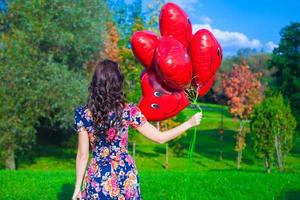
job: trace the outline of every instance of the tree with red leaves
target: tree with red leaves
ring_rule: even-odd
[[[227,103],[229,107],[229,111],[235,118],[239,119],[240,124],[239,129],[236,135],[236,142],[235,149],[238,153],[237,158],[237,168],[239,169],[241,164],[242,156],[242,152],[246,145],[245,140],[246,132],[245,125],[254,109],[255,105],[259,104],[263,100],[264,92],[264,88],[260,80],[262,73],[259,72],[255,73],[252,72],[246,62],[244,61],[242,66],[234,65],[232,70],[229,74],[224,73],[222,79],[222,88],[225,95],[228,99]]]

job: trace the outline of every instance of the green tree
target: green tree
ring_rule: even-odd
[[[277,165],[280,170],[283,170],[286,156],[292,147],[293,137],[296,126],[296,121],[291,111],[291,108],[288,102],[286,102],[281,94],[277,95],[273,95],[265,99],[260,105],[256,106],[253,114],[251,118],[250,126],[253,137],[254,143],[254,150],[258,156],[264,158],[265,162],[265,167],[268,173],[271,171],[272,165],[274,159],[274,155],[276,155]]]
[[[285,96],[287,96],[290,101],[293,110],[298,120],[300,120],[300,60],[300,23],[293,23],[283,28],[280,32],[281,37],[278,48],[274,48],[272,58],[270,63],[270,67],[275,67],[277,70],[275,74],[275,79],[274,83],[276,88]]]
[[[53,126],[58,125],[63,128],[73,127],[73,116],[75,106],[84,101],[86,96],[87,77],[79,71],[83,71],[84,64],[94,52],[98,52],[102,45],[102,39],[106,18],[102,13],[106,13],[106,5],[100,1],[96,0],[87,1],[83,0],[74,1],[56,0],[52,1],[46,0],[27,1],[23,0],[10,0],[7,13],[1,13],[1,23],[8,24],[8,28],[1,32],[0,39],[0,100],[1,104],[0,111],[0,151],[1,167],[16,169],[15,160],[29,152],[35,143],[36,127],[42,118],[49,120]]]
[[[160,34],[159,27],[159,19],[160,11],[165,2],[165,0],[153,0],[152,2],[148,4],[146,14],[149,16],[146,22],[147,31],[148,30],[149,30],[159,35]]]

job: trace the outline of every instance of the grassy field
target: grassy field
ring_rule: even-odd
[[[159,170],[154,173],[150,171],[141,171],[140,174],[142,195],[145,200],[161,200],[200,199],[222,199],[226,200],[231,199],[263,199],[267,200],[274,199],[299,199],[300,195],[300,178],[299,173],[278,173],[266,174],[259,171],[249,171],[247,170],[238,172],[234,170],[194,172],[196,173],[182,171],[165,171]],[[75,176],[74,170],[62,170],[58,171],[50,170],[21,170],[16,172],[4,171],[0,171],[0,199],[26,200],[39,199],[47,199],[52,200],[56,199],[63,200],[70,199],[73,191],[74,176]]]
[[[262,160],[256,158],[251,147],[250,134],[247,138],[247,146],[243,155],[242,169],[238,171],[235,167],[235,158],[236,154],[234,150],[235,142],[234,135],[239,123],[231,118],[228,112],[224,112],[224,120],[225,130],[222,143],[217,130],[220,124],[220,117],[221,107],[216,105],[203,104],[204,117],[201,124],[198,128],[196,151],[192,165],[188,165],[188,147],[193,130],[189,131],[178,139],[169,143],[168,169],[165,168],[165,158],[166,144],[156,144],[146,139],[140,134],[131,132],[129,150],[132,151],[132,143],[136,142],[136,161],[139,172],[143,196],[144,200],[169,199],[179,200],[184,199],[294,199],[300,199],[300,155],[298,151],[294,151],[287,157],[286,172],[279,172],[274,168],[271,174],[265,174]],[[70,199],[73,190],[75,179],[75,165],[76,149],[57,148],[56,146],[36,146],[36,157],[33,163],[20,163],[17,171],[0,171],[0,199]],[[180,120],[185,120],[195,112],[191,107],[179,115]],[[182,145],[182,156],[178,156],[173,150],[178,143]],[[224,159],[220,160],[220,151],[221,151]]]

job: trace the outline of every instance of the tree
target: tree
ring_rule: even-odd
[[[277,70],[275,74],[275,79],[274,83],[276,88],[285,96],[288,97],[292,107],[292,109],[295,114],[297,119],[300,120],[300,78],[299,80],[300,74],[300,23],[293,23],[283,28],[280,32],[281,37],[278,48],[274,48],[270,66],[272,68],[276,68]]]
[[[233,65],[236,64],[241,65],[245,60],[253,72],[261,72],[262,74],[261,80],[264,85],[270,84],[272,80],[272,76],[275,72],[276,70],[275,68],[271,69],[269,69],[269,63],[271,59],[271,53],[261,52],[257,52],[252,50],[248,48],[244,49],[239,49],[236,55],[225,57],[220,68],[220,72],[227,72],[231,71]]]
[[[222,88],[228,100],[229,111],[234,117],[239,119],[240,125],[239,129],[236,136],[236,142],[235,149],[238,153],[237,158],[237,167],[239,170],[241,164],[242,156],[242,152],[246,145],[245,140],[246,135],[245,124],[248,119],[253,111],[255,105],[261,102],[263,98],[263,88],[261,83],[259,79],[261,77],[261,73],[252,73],[249,66],[244,62],[242,66],[235,65],[232,70],[229,74],[224,73],[222,80]]]
[[[131,49],[130,44],[130,39],[132,34],[136,31],[140,30],[144,30],[144,17],[142,11],[142,0],[134,0],[131,4],[127,4],[122,0],[108,0],[108,3],[111,9],[111,13],[114,17],[114,22],[117,27],[120,34],[118,45],[119,49],[119,61],[121,69],[124,74],[125,78],[125,91],[127,97],[127,101],[137,102],[141,99],[140,75],[143,68],[139,62],[135,58]]]
[[[117,62],[118,60],[119,62],[120,54],[120,50],[118,45],[120,37],[119,38],[119,33],[116,26],[112,23],[114,22],[107,22],[106,25],[106,36],[104,42],[103,48],[101,49],[99,53],[95,54],[95,56],[90,60],[86,63],[86,68],[88,73],[91,75],[95,69],[96,63],[99,59],[109,59]]]
[[[151,31],[157,33],[155,34],[159,34],[159,18],[161,7],[164,5],[165,1],[166,0],[153,0],[152,2],[148,4],[146,14],[149,16],[147,22],[146,20],[146,25],[147,29]]]
[[[130,3],[126,3],[125,0],[106,0],[107,3],[110,9],[111,13],[114,17],[113,18],[116,25],[120,34],[119,46],[121,47],[124,46],[128,48],[130,48],[130,38],[133,32],[134,31],[135,31],[133,27],[138,23],[142,23],[144,27],[144,18],[142,10],[142,0],[134,0]]]
[[[296,126],[296,122],[295,118],[292,113],[291,108],[288,102],[286,102],[281,94],[277,95],[273,95],[265,99],[260,105],[256,106],[250,123],[251,131],[253,135],[254,145],[254,150],[259,157],[263,157],[265,161],[265,167],[268,173],[271,171],[272,165],[274,158],[274,154],[276,153],[277,166],[281,170],[283,170],[285,160],[287,153],[291,150],[292,146],[293,137]]]
[[[114,61],[118,61],[119,59],[119,50],[118,46],[119,38],[119,34],[117,28],[112,22],[108,22],[106,25],[107,32],[107,36],[105,40],[103,49],[100,54],[100,57],[110,59]]]
[[[66,129],[72,127],[74,110],[75,106],[83,102],[86,98],[87,77],[81,72],[85,62],[102,47],[103,26],[106,22],[106,17],[100,15],[106,11],[106,5],[100,1],[96,0],[89,1],[81,0],[72,2],[62,0],[48,1],[36,0],[38,1],[13,0],[8,2],[8,8],[7,13],[0,13],[1,21],[7,23],[9,27],[0,33],[0,100],[1,104],[0,111],[0,151],[1,167],[6,167],[12,169],[16,169],[15,160],[29,152],[35,143],[36,129],[41,119],[45,118],[49,120],[54,127],[54,124]]]
[[[226,100],[221,86],[222,78],[221,73],[229,73],[232,69],[235,64],[242,65],[244,61],[250,66],[251,72],[258,72],[262,73],[261,82],[265,87],[269,87],[272,82],[273,78],[273,74],[276,72],[276,68],[269,69],[269,64],[271,57],[271,53],[253,51],[253,50],[249,48],[239,49],[236,55],[231,56],[223,58],[222,64],[219,71],[216,73],[213,87],[213,90],[210,90],[207,95],[203,98],[204,101],[209,102],[221,104],[223,105]]]

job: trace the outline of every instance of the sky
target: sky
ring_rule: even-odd
[[[280,40],[280,31],[284,26],[288,25],[292,22],[300,22],[300,0],[287,0],[283,1],[275,0],[207,0],[170,0],[166,2],[174,2],[184,9],[189,16],[193,25],[193,32],[195,32],[201,28],[206,28],[212,31],[221,45],[225,56],[237,54],[236,53],[238,49],[247,47],[254,48],[259,51],[262,49],[267,52],[271,52],[278,44]],[[143,0],[144,10],[147,6],[153,0]],[[125,1],[129,2],[132,0],[127,0]]]

